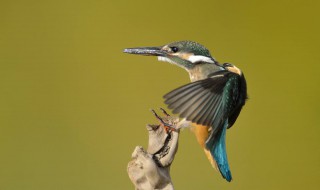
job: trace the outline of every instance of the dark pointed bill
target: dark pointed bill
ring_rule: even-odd
[[[165,53],[162,49],[161,51],[161,47],[139,47],[135,48],[128,48],[124,49],[123,53],[136,54],[148,56],[161,56],[165,55]]]

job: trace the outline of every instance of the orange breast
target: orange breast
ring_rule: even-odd
[[[202,148],[205,148],[205,143],[208,137],[209,133],[209,127],[193,123],[191,124],[195,127],[192,127],[192,131],[193,131],[196,137],[198,142]]]
[[[216,169],[217,169],[217,166],[215,161],[209,150],[206,148],[205,144],[207,139],[209,135],[209,127],[193,123],[192,122],[193,128],[192,126],[192,130],[194,133],[198,142],[200,145],[204,150],[205,154],[212,166]]]

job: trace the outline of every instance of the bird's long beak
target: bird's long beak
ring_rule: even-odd
[[[128,48],[124,49],[123,53],[136,54],[148,56],[163,56],[167,53],[161,49],[163,47],[138,47],[136,48]]]

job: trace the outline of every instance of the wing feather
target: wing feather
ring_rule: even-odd
[[[222,70],[210,75],[207,79],[201,80],[187,84],[168,93],[164,96],[165,102],[169,108],[173,110],[173,113],[179,114],[179,116],[184,118],[195,123],[203,125],[210,126],[215,123],[221,123],[214,120],[221,120],[224,114],[220,114],[224,112],[223,95],[224,88],[229,78],[230,72],[225,70]]]

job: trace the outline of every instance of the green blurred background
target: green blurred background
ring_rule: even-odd
[[[164,62],[157,62],[156,58],[127,55],[122,53],[123,48],[129,47],[162,45],[176,40],[193,40],[205,45],[219,62],[231,62],[241,68],[246,76],[250,98],[233,128],[227,132],[228,155],[234,179],[230,184],[225,181],[213,170],[189,129],[181,133],[179,150],[171,171],[176,189],[243,189],[247,190],[294,189],[320,189],[320,115],[319,33],[319,1],[304,0],[268,1],[219,1],[215,0],[181,1],[110,1],[106,0],[76,1],[67,0],[49,1],[18,1],[1,0],[0,5],[0,190],[77,190],[134,189],[125,171],[135,145],[147,146],[147,133],[144,124],[157,122],[148,109],[164,107],[162,95],[179,86],[189,82],[188,74],[183,70]]]

